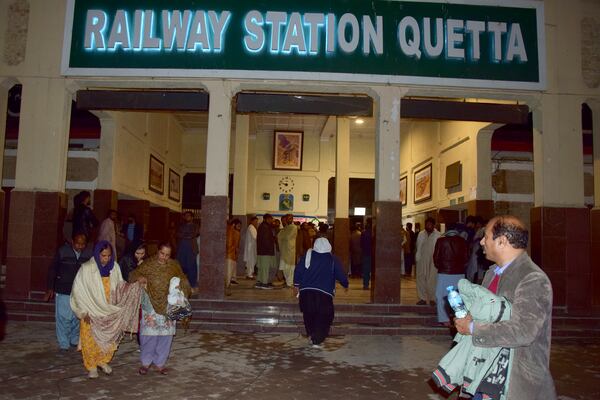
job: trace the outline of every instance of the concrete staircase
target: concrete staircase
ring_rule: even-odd
[[[302,316],[296,303],[278,302],[220,301],[191,299],[194,314],[189,327],[206,331],[223,331],[253,333],[304,333]],[[401,305],[369,304],[337,304],[336,314],[331,333],[335,335],[417,335],[422,336],[453,335],[447,328],[434,326],[436,319],[434,307]],[[578,338],[600,338],[600,316],[584,317],[576,317],[565,314],[564,309],[555,308],[553,318],[553,339]],[[19,321],[54,322],[54,304],[41,301],[42,293],[33,293],[30,300],[4,300],[8,320]]]

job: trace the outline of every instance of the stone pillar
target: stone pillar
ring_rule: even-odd
[[[591,310],[591,240],[589,211],[584,205],[582,136],[581,127],[581,102],[568,96],[554,95],[542,95],[540,104],[535,106],[533,111],[535,206],[531,211],[531,257],[548,274],[553,286],[554,306],[565,306],[570,314],[588,314]]]
[[[199,297],[206,299],[224,299],[224,293],[226,226],[228,215],[229,154],[231,130],[231,102],[233,91],[231,83],[226,81],[208,82],[207,87],[210,93],[206,167],[206,180],[205,195],[202,201],[202,213],[200,257],[202,265],[200,269],[199,286]]]
[[[116,149],[116,124],[112,115],[106,112],[101,112],[97,111],[93,113],[100,119],[101,130],[99,154],[98,167],[98,189],[113,189],[114,169],[114,158],[117,154]]]
[[[65,182],[71,103],[71,97],[67,90],[64,79],[24,78],[23,83],[15,184],[15,188],[12,192],[8,226],[6,298],[28,298],[32,291],[42,291],[46,289],[46,279],[47,271],[57,247],[63,239],[62,230],[66,208]]]
[[[401,218],[400,185],[400,105],[403,91],[395,87],[383,87],[375,89],[378,95],[376,117],[376,163],[375,202],[373,206],[373,218],[374,248],[371,298],[374,303],[400,303],[401,257],[402,222]]]
[[[245,265],[243,259],[243,253],[247,223],[247,202],[248,176],[249,132],[250,128],[249,115],[236,115],[236,121],[234,167],[233,195],[232,202],[232,217],[240,219],[241,223],[240,248],[237,264],[237,275],[244,275]]]
[[[0,182],[2,178],[3,174],[4,145],[5,141],[7,109],[8,105],[8,94],[10,89],[15,83],[11,80],[7,80],[7,81],[0,83],[0,149],[1,153],[0,162]],[[5,201],[5,193],[0,188],[0,249],[4,247],[5,240],[3,227],[5,218],[8,217],[4,215]],[[0,253],[0,263],[5,265],[5,261]]]
[[[594,207],[590,213],[591,239],[591,266],[592,306],[600,311],[600,261],[600,231],[600,99],[596,98],[586,102],[592,111],[593,123],[592,127],[593,131],[593,165],[594,187]]]
[[[350,148],[350,123],[348,118],[341,118],[337,117],[337,123],[336,146],[336,166],[335,189],[335,208],[334,231],[334,238],[333,251],[341,260],[347,274],[349,270],[350,262],[349,244],[350,238],[349,213],[349,170]]]

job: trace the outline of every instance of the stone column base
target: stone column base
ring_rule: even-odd
[[[350,266],[350,248],[349,244],[350,238],[350,226],[348,218],[335,218],[334,223],[333,248],[333,252],[341,261],[345,272],[348,274]]]
[[[224,289],[226,248],[226,234],[228,215],[228,196],[203,196],[202,201],[202,208],[200,259],[199,294],[200,298],[218,300],[223,299],[225,294]]]
[[[67,194],[58,192],[46,192],[12,191],[9,214],[7,253],[7,270],[5,294],[6,298],[21,299],[30,298],[31,291],[45,291],[47,287],[47,272],[58,246],[63,243],[63,225],[66,212]]]
[[[592,304],[593,308],[600,311],[600,208],[591,209],[590,216],[591,238],[591,256],[590,260],[591,264],[591,272]]]
[[[401,300],[401,264],[402,248],[401,244],[402,236],[401,232],[402,224],[401,211],[402,207],[400,202],[390,201],[373,202],[373,244],[374,248],[373,255],[371,300],[375,303],[395,304],[399,304]]]
[[[531,209],[531,222],[530,241],[531,255],[534,262],[547,273],[552,283],[554,296],[554,306],[566,306],[568,314],[585,315],[591,313],[592,275],[591,269],[590,214],[588,208],[535,207]]]

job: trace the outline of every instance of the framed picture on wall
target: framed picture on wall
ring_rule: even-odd
[[[274,136],[273,169],[288,170],[302,170],[303,139],[303,132],[275,131]]]
[[[179,202],[181,197],[180,180],[180,175],[171,169],[169,167],[169,178],[168,195],[169,199]]]
[[[414,202],[417,203],[429,200],[432,198],[432,164],[429,164],[424,167],[414,172]]]
[[[400,179],[400,201],[402,206],[408,205],[407,204],[407,176],[405,176]]]
[[[154,156],[150,154],[149,175],[149,189],[159,194],[164,194],[164,163]]]

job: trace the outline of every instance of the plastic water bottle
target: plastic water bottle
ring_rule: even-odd
[[[448,302],[452,309],[454,310],[456,318],[460,319],[466,317],[468,312],[462,299],[460,295],[456,289],[452,286],[447,286],[448,296]]]

